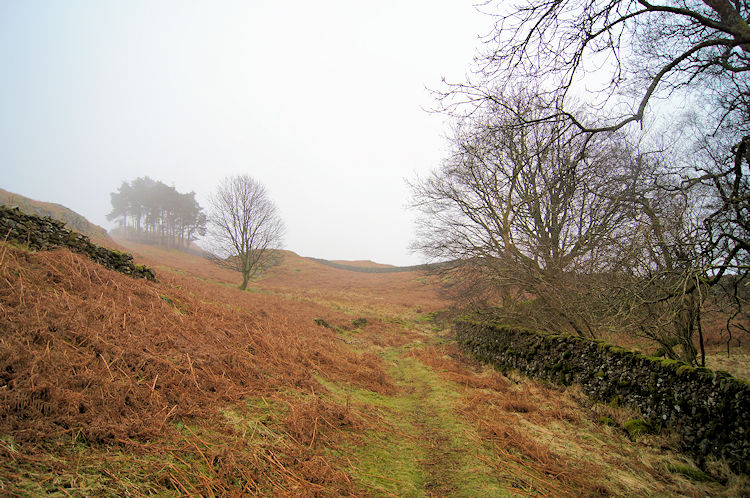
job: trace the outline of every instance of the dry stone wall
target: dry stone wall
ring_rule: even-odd
[[[136,278],[145,278],[152,281],[156,280],[155,272],[151,269],[141,265],[134,264],[132,255],[98,246],[90,242],[88,237],[66,228],[63,222],[47,217],[39,217],[23,213],[19,209],[0,205],[0,240],[14,242],[28,247],[33,250],[48,250],[64,246],[74,252],[85,255],[103,266]]]
[[[565,385],[578,383],[588,396],[608,402],[613,400],[638,409],[646,420],[655,427],[675,430],[682,438],[684,449],[693,454],[701,461],[708,455],[726,459],[735,471],[746,473],[750,470],[750,385],[724,372],[691,367],[681,362],[647,356],[598,341],[568,335],[548,335],[537,332],[487,323],[481,320],[465,318],[456,323],[457,337],[462,346],[480,359],[503,369],[517,369],[530,376]]]

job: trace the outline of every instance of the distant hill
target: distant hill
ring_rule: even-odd
[[[85,217],[60,204],[37,201],[15,193],[0,189],[0,204],[4,204],[11,207],[18,206],[24,213],[40,216],[47,216],[64,222],[68,228],[88,236],[97,243],[104,241],[109,241],[110,239],[105,229],[88,221]]]
[[[370,260],[358,260],[354,261],[344,260],[330,260],[330,262],[341,265],[348,266],[360,267],[369,268],[395,268],[395,266],[393,265],[377,263]]]
[[[363,273],[395,273],[430,270],[437,266],[433,264],[423,265],[418,265],[399,267],[379,264],[368,261],[333,261],[311,257],[306,259],[337,269]]]

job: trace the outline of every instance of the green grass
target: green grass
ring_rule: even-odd
[[[669,472],[673,474],[680,474],[696,482],[712,482],[716,480],[713,477],[698,469],[688,465],[678,464],[673,464],[669,463],[666,467]]]
[[[289,410],[286,404],[276,401],[263,398],[247,398],[246,403],[247,411],[241,412],[234,410],[225,410],[221,412],[229,424],[234,427],[246,444],[253,445],[268,443],[279,443],[284,445],[283,429],[281,426],[283,418],[288,414]]]
[[[370,490],[393,493],[401,496],[421,496],[428,475],[419,463],[424,457],[423,450],[411,440],[391,431],[369,431],[355,444],[350,443],[341,450],[334,449],[328,451],[333,455],[344,461],[348,462],[349,466],[346,470],[362,488]]]
[[[396,395],[388,396],[363,389],[339,385],[321,378],[317,379],[335,396],[357,405],[364,411],[375,414],[382,420],[382,427],[366,432],[361,441],[347,445],[340,456],[347,456],[351,466],[347,470],[361,486],[376,491],[395,493],[400,496],[420,496],[426,493],[445,494],[456,496],[503,496],[509,494],[494,469],[482,462],[494,460],[491,449],[476,443],[481,440],[473,428],[457,419],[453,406],[460,398],[457,385],[443,380],[430,369],[414,358],[403,357],[403,348],[385,351],[382,355],[389,366],[387,371],[401,389]]]
[[[6,436],[0,443],[4,450],[0,465],[0,495],[23,496],[118,496],[158,494],[162,496],[175,496],[179,494],[162,479],[165,466],[171,459],[170,454],[158,457],[133,453],[117,447],[94,445],[68,437],[45,444],[41,452],[32,459],[26,459],[17,449],[10,436]]]
[[[654,432],[650,425],[643,420],[638,418],[637,418],[626,421],[623,427],[627,433],[631,440],[636,441],[640,436],[644,434],[648,434]]]

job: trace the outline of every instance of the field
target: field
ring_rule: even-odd
[[[574,388],[562,389],[497,371],[474,362],[458,349],[439,313],[450,305],[434,281],[418,272],[364,273],[331,268],[288,252],[282,253],[280,264],[258,278],[245,293],[236,289],[240,276],[193,255],[120,241],[138,260],[157,269],[158,283],[135,280],[105,269],[66,250],[32,253],[6,243],[0,246],[0,494],[14,496],[87,496],[196,495],[337,496],[341,495],[418,496],[748,495],[748,477],[730,474],[721,462],[708,462],[704,472],[688,457],[676,451],[678,443],[670,435],[645,435],[631,441],[622,426],[636,415],[621,407],[592,403]],[[337,263],[366,266],[369,262]]]

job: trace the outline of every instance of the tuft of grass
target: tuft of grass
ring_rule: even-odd
[[[607,416],[601,416],[599,419],[599,423],[600,425],[611,426],[616,426],[617,424],[613,419]]]
[[[628,435],[631,440],[635,441],[642,435],[651,433],[653,428],[643,420],[639,418],[635,418],[627,421],[623,426],[624,429]]]
[[[670,463],[666,465],[667,471],[673,474],[680,474],[696,482],[712,482],[716,480],[713,477],[706,473],[692,466],[681,464]]]

